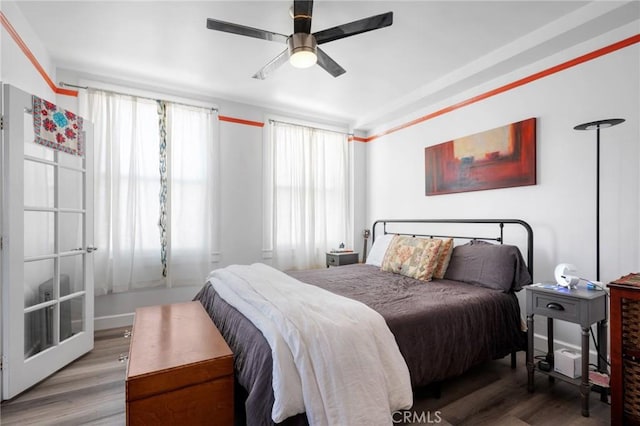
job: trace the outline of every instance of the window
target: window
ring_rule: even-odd
[[[324,266],[325,262],[325,253],[332,248],[337,248],[340,243],[350,244],[349,237],[351,233],[350,157],[347,134],[273,121],[270,124],[270,136],[265,151],[265,209],[266,245],[271,250],[275,266],[281,269],[300,269]]]
[[[94,191],[95,209],[95,242],[99,249],[94,255],[96,295],[145,288],[187,285],[201,285],[211,268],[210,259],[214,244],[213,175],[216,157],[214,131],[218,119],[212,110],[95,90],[88,92],[88,118],[94,123],[95,163]]]

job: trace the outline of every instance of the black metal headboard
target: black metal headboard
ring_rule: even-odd
[[[388,219],[386,220],[376,220],[373,225],[372,232],[372,241],[375,241],[376,235],[376,226],[381,224],[383,228],[383,234],[387,234],[387,224],[496,224],[499,228],[499,236],[495,237],[479,236],[471,236],[441,235],[429,233],[424,233],[390,232],[394,234],[436,238],[449,238],[473,240],[495,241],[504,244],[504,225],[518,225],[524,228],[527,233],[527,252],[526,256],[527,262],[527,267],[530,274],[533,278],[533,231],[531,227],[527,222],[517,219],[412,219]]]

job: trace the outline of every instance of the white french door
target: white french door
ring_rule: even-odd
[[[94,305],[93,282],[93,216],[92,133],[90,124],[86,122],[86,148],[84,157],[75,156],[34,143],[32,96],[12,86],[5,85],[3,89],[4,103],[3,157],[2,274],[2,346],[3,354],[2,399],[10,399],[93,348],[93,313]]]

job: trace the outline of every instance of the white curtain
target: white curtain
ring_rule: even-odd
[[[211,269],[211,256],[216,250],[214,243],[217,239],[214,200],[216,196],[213,159],[218,155],[214,137],[216,118],[212,111],[169,103],[167,110],[167,133],[169,156],[170,207],[169,212],[170,226],[169,255],[169,275],[172,283],[179,285],[202,285]]]
[[[266,245],[272,252],[274,266],[284,270],[325,267],[325,253],[343,243],[348,247],[352,245],[350,162],[348,142],[346,134],[277,122],[270,122],[270,137],[265,150],[265,217],[267,222]]]
[[[95,233],[94,240],[98,249],[94,254],[96,295],[157,287],[199,284],[203,282],[210,267],[209,260],[211,243],[211,209],[205,208],[212,203],[205,191],[211,183],[208,177],[214,169],[211,148],[214,142],[215,115],[210,111],[194,109],[183,110],[170,105],[167,114],[167,164],[169,183],[167,206],[169,221],[167,259],[169,266],[167,275],[163,276],[159,222],[160,211],[159,122],[157,103],[151,100],[107,92],[90,90],[88,94],[88,117],[94,124],[95,163],[94,194]],[[185,190],[189,186],[199,186],[198,190]],[[177,198],[172,200],[172,190]],[[186,195],[194,198],[185,200]]]

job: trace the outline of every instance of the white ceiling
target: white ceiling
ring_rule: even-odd
[[[287,46],[278,43],[208,30],[205,19],[212,18],[290,35],[293,25],[289,13],[291,1],[18,1],[19,8],[49,52],[57,67],[86,74],[142,82],[179,91],[247,103],[350,123],[356,128],[366,129],[382,117],[389,118],[407,111],[425,99],[435,100],[483,82],[638,19],[640,2],[524,1],[336,1],[316,0],[313,11],[312,32],[388,11],[394,11],[394,23],[390,27],[323,44],[322,49],[348,72],[336,79],[317,66],[300,71],[287,63],[266,80],[253,80],[252,75]]]

